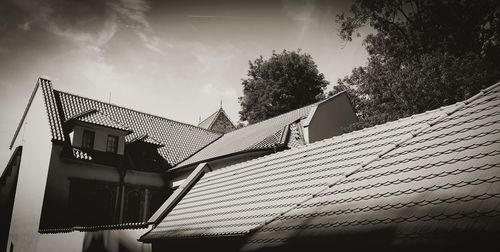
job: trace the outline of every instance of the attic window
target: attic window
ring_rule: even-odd
[[[107,140],[106,151],[109,152],[113,153],[117,153],[118,145],[118,136],[110,135],[108,135]]]
[[[82,148],[85,149],[93,149],[94,145],[95,132],[88,130],[84,130],[82,138]]]

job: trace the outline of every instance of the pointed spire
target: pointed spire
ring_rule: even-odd
[[[223,106],[223,102],[221,98],[220,103],[220,108],[221,110]]]

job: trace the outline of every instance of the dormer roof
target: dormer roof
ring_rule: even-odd
[[[162,143],[146,134],[136,135],[132,134],[125,137],[125,141],[130,144],[131,143],[138,142],[142,142],[154,145],[158,147],[162,147],[164,146]]]
[[[84,112],[76,115],[66,121],[66,122],[75,121],[79,121],[100,126],[116,129],[129,132],[129,134],[133,132],[126,126],[112,119],[107,115],[101,112],[96,109],[91,109],[89,110]]]

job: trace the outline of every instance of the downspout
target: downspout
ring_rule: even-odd
[[[116,199],[115,208],[118,207],[119,212],[118,218],[118,223],[119,223],[123,222],[124,206],[125,186],[124,179],[126,175],[126,168],[123,169],[119,168],[118,171],[119,177],[118,194]],[[115,214],[118,211],[115,210]]]

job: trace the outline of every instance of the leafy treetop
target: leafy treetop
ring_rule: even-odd
[[[272,56],[268,59],[265,59],[261,56],[249,64],[248,78],[242,80],[243,90],[243,96],[238,98],[241,106],[240,119],[252,124],[310,104],[324,98],[324,90],[328,84],[323,75],[318,71],[317,66],[310,55],[306,53],[301,53],[300,49],[296,51],[290,51],[284,50],[280,53],[273,52]]]

